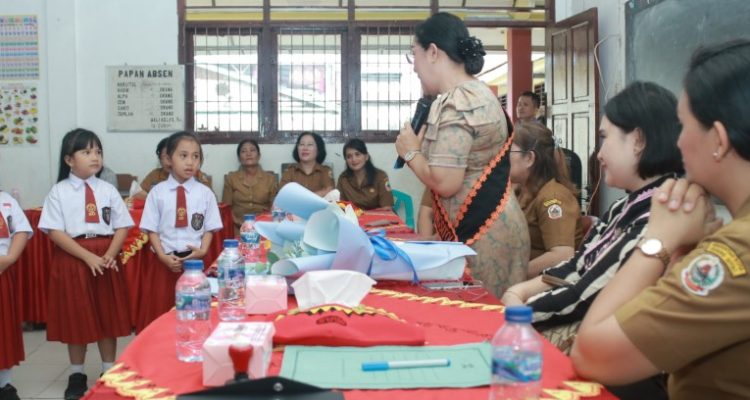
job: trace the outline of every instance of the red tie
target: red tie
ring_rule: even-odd
[[[88,184],[84,182],[85,186],[85,223],[99,223],[99,217],[96,203],[94,194],[92,189]]]
[[[0,214],[0,238],[9,238],[10,236],[8,227],[4,217]]]
[[[183,227],[187,227],[187,214],[186,203],[185,188],[181,185],[177,187],[176,202],[176,218],[175,227],[179,228]]]

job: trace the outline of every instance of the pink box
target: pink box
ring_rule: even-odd
[[[272,340],[275,330],[272,322],[220,322],[205,342],[202,349],[203,359],[203,385],[208,386],[223,386],[227,380],[234,378],[234,368],[228,351],[231,344],[249,344],[253,346],[253,353],[248,366],[248,376],[253,379],[262,378],[266,376],[272,353]]]
[[[287,309],[288,293],[287,283],[284,277],[273,275],[249,275],[246,279],[245,304],[247,314],[268,314]]]

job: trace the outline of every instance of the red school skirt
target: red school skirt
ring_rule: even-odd
[[[175,306],[175,286],[183,271],[173,272],[162,263],[151,249],[145,249],[141,250],[146,252],[144,259],[144,263],[141,270],[139,283],[140,295],[138,299],[137,314],[135,317],[135,325],[136,333],[140,332],[154,320],[171,309]]]
[[[16,273],[15,272],[13,264],[0,275],[0,370],[10,368],[24,360],[25,356],[23,344],[22,324],[21,315],[15,302],[20,300],[14,296],[14,288],[15,280],[12,274]]]
[[[96,342],[103,339],[130,335],[131,328],[126,284],[123,273],[110,269],[104,269],[104,274],[95,276],[84,262],[55,246],[50,271],[48,295],[47,337],[48,341],[58,341],[69,344],[84,344]],[[111,241],[111,237],[98,237],[86,239],[76,239],[77,243],[93,253],[101,256],[105,253]],[[118,269],[122,268],[118,261]]]

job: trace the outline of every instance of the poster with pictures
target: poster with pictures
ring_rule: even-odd
[[[0,80],[34,80],[39,79],[39,53],[37,16],[31,15],[7,16],[0,15]]]
[[[0,85],[0,146],[21,145],[27,144],[32,145],[37,144],[39,140],[38,129],[39,112],[38,109],[38,95],[36,85],[28,85],[27,84],[8,84]]]

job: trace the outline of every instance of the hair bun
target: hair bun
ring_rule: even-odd
[[[458,40],[458,53],[464,60],[468,60],[476,58],[481,56],[482,57],[486,55],[486,52],[483,47],[481,40],[473,36],[468,36],[470,37],[465,37]]]

